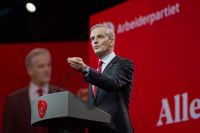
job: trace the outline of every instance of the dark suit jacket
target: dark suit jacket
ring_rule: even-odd
[[[88,75],[85,76],[85,80],[91,84],[89,90],[89,104],[97,107],[101,109],[110,114],[111,114],[111,124],[107,125],[100,125],[94,128],[89,128],[89,132],[92,133],[133,133],[133,131],[129,117],[129,104],[132,86],[133,74],[133,64],[129,60],[122,58],[116,55],[106,67],[103,73],[99,73],[99,72],[91,68],[90,69]],[[93,97],[92,86],[92,85],[96,85],[98,90],[95,98]]]
[[[29,97],[28,91],[28,87],[24,88],[19,90],[20,91],[15,92],[8,96],[7,102],[6,104],[4,118],[3,133],[37,133],[37,128],[32,126],[31,125],[31,109]],[[49,92],[49,93],[53,93],[61,91],[65,91],[62,89],[62,90],[55,86],[50,85]],[[48,131],[43,131],[46,132]]]

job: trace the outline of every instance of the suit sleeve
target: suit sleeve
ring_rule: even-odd
[[[8,96],[7,100],[4,112],[4,116],[3,127],[3,133],[14,133],[15,128],[14,125],[15,127],[14,117],[12,105],[10,100]]]
[[[102,89],[109,91],[115,91],[120,89],[127,85],[132,84],[133,74],[133,63],[128,60],[123,60],[121,61],[111,68],[112,70],[113,71],[109,74],[100,73],[94,69],[90,68],[88,75],[84,77],[87,82],[92,84]]]

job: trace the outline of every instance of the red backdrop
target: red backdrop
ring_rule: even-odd
[[[106,23],[115,30],[116,36],[116,53],[122,56],[130,59],[134,62],[135,66],[134,84],[132,94],[130,106],[130,113],[132,122],[135,129],[136,133],[145,133],[149,132],[158,133],[167,133],[171,132],[176,133],[189,133],[187,132],[198,133],[200,130],[200,87],[199,81],[200,69],[200,64],[199,60],[200,54],[200,41],[199,37],[200,25],[199,27],[200,19],[200,5],[199,0],[188,1],[180,0],[133,0],[94,15],[90,17],[90,25],[98,23]],[[90,45],[89,56],[89,61],[92,66],[96,66],[97,59],[94,55]]]
[[[48,42],[44,43],[35,43],[13,44],[9,44],[5,45],[1,44],[0,47],[0,67],[1,65],[0,74],[0,125],[0,129],[2,129],[2,124],[3,112],[5,101],[7,95],[12,92],[28,85],[29,83],[29,77],[27,74],[25,66],[24,61],[26,55],[32,48],[39,47],[43,47],[49,49],[52,55],[52,80],[51,80],[53,84],[59,85],[75,93],[78,89],[87,87],[87,85],[84,81],[81,74],[75,71],[71,68],[69,66],[67,62],[66,61],[67,57],[78,56],[82,57],[85,61],[87,64],[88,60],[88,42]],[[63,83],[66,78],[66,83]]]

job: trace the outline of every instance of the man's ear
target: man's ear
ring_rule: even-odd
[[[29,66],[27,69],[27,72],[30,77],[31,75],[32,77],[32,70]]]
[[[112,39],[108,40],[110,41],[111,46],[114,46],[114,40],[110,40]]]

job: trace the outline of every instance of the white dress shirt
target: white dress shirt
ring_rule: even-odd
[[[29,86],[29,94],[30,102],[32,102],[32,100],[37,99],[39,96],[38,92],[37,92],[39,88],[42,88],[43,90],[43,95],[44,95],[48,94],[49,88],[49,84],[45,84],[44,86],[40,87],[31,82]]]
[[[101,59],[101,61],[103,61],[102,67],[101,71],[102,69],[102,73],[106,67],[109,63],[116,55],[114,52],[111,52],[111,53]]]

